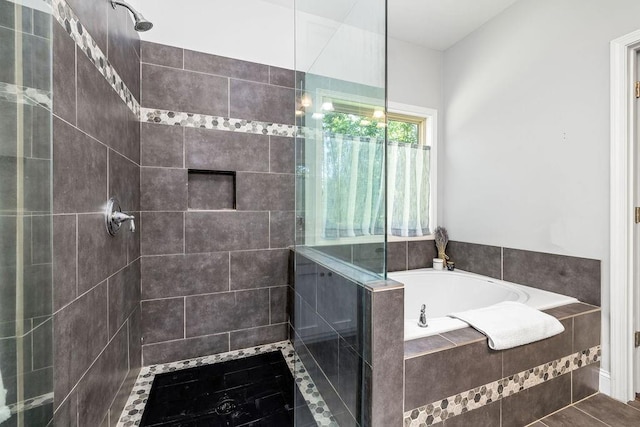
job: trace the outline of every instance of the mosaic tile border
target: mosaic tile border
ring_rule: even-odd
[[[404,427],[430,426],[450,418],[481,407],[571,372],[577,369],[599,361],[601,357],[601,347],[599,345],[589,349],[581,351],[518,373],[510,376],[443,399],[421,407],[405,412],[403,422]]]
[[[52,96],[50,91],[27,87],[1,82],[0,83],[0,100],[4,100],[13,103],[44,107],[50,110],[52,109]]]
[[[140,118],[140,105],[115,69],[110,63],[105,55],[98,46],[96,42],[79,20],[79,19],[68,4],[63,0],[52,0],[52,12],[54,17],[94,65],[138,119]]]
[[[147,401],[155,375],[168,372],[227,361],[274,351],[281,351],[298,387],[308,406],[318,426],[327,427],[339,427],[328,407],[289,341],[276,343],[203,357],[181,361],[144,367],[141,370],[116,427],[132,427],[140,424],[145,405]]]
[[[25,400],[26,401],[16,403],[8,406],[12,415],[21,412],[25,412],[34,408],[42,406],[54,402],[54,394],[55,393],[51,392],[46,394],[29,399]]]
[[[297,131],[297,127],[293,125],[289,125],[223,117],[183,112],[177,112],[165,110],[146,108],[141,108],[141,121],[145,122],[168,125],[178,125],[178,126],[238,132],[295,138]]]

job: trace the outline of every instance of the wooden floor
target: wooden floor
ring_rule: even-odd
[[[640,427],[640,400],[636,400],[625,404],[601,394],[597,394],[574,404],[542,419],[530,425],[533,427],[567,427],[571,426],[582,427]]]

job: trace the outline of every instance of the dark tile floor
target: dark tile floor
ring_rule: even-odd
[[[280,351],[277,351],[211,365],[203,366],[157,375],[154,380],[142,419],[141,426],[184,427],[218,426],[225,427],[282,427],[298,425],[315,425],[311,414],[295,384],[290,371]]]
[[[546,417],[533,424],[532,427],[566,427],[570,426],[583,427],[604,427],[608,426],[613,427],[640,427],[640,402],[636,401],[625,404],[601,394],[597,394]]]

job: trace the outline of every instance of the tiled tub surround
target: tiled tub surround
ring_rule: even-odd
[[[341,426],[386,426],[399,425],[402,421],[402,401],[388,396],[402,396],[403,326],[403,311],[404,289],[394,281],[383,281],[369,273],[313,250],[298,247],[292,259],[295,270],[290,292],[294,311],[292,338],[297,353]]]
[[[142,42],[142,48],[141,197],[141,250],[143,353],[145,365],[209,355],[288,339],[287,288],[288,248],[294,239],[294,140],[292,136],[294,117],[294,73],[288,70],[150,43]],[[233,191],[232,175],[235,180],[235,195]]]
[[[504,351],[493,351],[487,348],[486,337],[471,328],[467,328],[405,342],[404,426],[418,425],[453,426],[462,425],[523,426],[584,398],[598,391],[600,351],[600,308],[577,302],[545,311],[558,318],[566,329],[563,333],[551,338]]]
[[[447,247],[447,253],[460,269],[478,274],[574,297],[581,301],[594,305],[601,305],[601,262],[597,260],[514,249],[454,241],[450,241]],[[388,243],[388,271],[399,271],[419,268],[432,267],[431,260],[437,256],[434,240],[414,240],[416,241],[393,242]]]
[[[126,401],[141,364],[140,285],[139,235],[123,230],[115,237],[108,236],[104,226],[103,207],[110,196],[119,198],[122,208],[139,217],[140,123],[134,107],[139,89],[139,37],[133,29],[129,13],[124,8],[112,9],[108,1],[68,0],[66,5],[56,0],[53,7],[57,17],[66,19],[53,21],[53,176],[54,322],[54,364],[55,426],[91,426],[114,425]]]
[[[295,352],[289,341],[275,343],[222,353],[214,355],[143,367],[141,370],[116,427],[132,427],[140,424],[144,410],[155,376],[163,373],[205,365],[219,363],[274,351],[281,351],[305,402],[296,402],[296,405],[306,404],[315,420],[307,420],[298,424],[301,427],[309,427],[313,425],[324,427],[338,427],[337,422],[307,371],[305,366]]]

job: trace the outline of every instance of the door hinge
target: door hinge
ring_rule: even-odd
[[[640,98],[640,81],[636,81],[635,86],[635,96],[636,98]]]
[[[635,334],[635,348],[640,347],[640,331],[636,331]]]
[[[635,216],[635,222],[636,224],[640,223],[640,207],[635,207],[635,213],[634,218]]]

